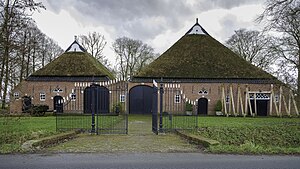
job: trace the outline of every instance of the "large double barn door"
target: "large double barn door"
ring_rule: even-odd
[[[152,112],[152,107],[154,102],[157,102],[157,100],[153,100],[153,96],[152,98],[153,92],[153,88],[149,86],[141,85],[140,85],[132,88],[129,93],[129,110],[130,114],[151,114]]]
[[[94,84],[89,87],[86,88],[84,92],[84,113],[89,114],[93,113],[98,114],[105,114],[109,113],[109,91],[106,87]],[[94,111],[96,112],[93,112]]]

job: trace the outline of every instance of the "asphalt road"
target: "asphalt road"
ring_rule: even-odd
[[[40,154],[6,155],[0,155],[0,168],[3,169],[67,169],[189,169],[187,168],[194,169],[300,169],[300,156],[253,156],[231,155],[216,155],[196,153],[158,153],[116,154],[79,153],[76,154]]]

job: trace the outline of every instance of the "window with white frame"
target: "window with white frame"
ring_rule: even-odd
[[[14,94],[14,98],[17,99],[19,99],[19,92],[15,92]]]
[[[43,92],[41,92],[40,95],[40,101],[45,101],[46,99],[46,94]]]
[[[76,100],[76,94],[75,93],[71,93],[71,100],[74,101]]]
[[[120,102],[125,102],[125,95],[120,95]]]
[[[180,103],[181,101],[181,96],[178,94],[176,94],[175,97],[175,103]]]
[[[225,100],[226,98],[226,103],[229,103],[230,101],[230,96],[228,95],[227,94]]]

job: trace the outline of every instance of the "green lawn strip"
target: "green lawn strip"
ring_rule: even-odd
[[[55,123],[55,118],[54,116],[42,117],[32,117],[29,116],[25,117],[0,117],[0,153],[5,153],[22,152],[22,150],[21,146],[25,141],[30,140],[37,139],[55,134],[58,132],[56,132]]]
[[[228,118],[200,117],[199,122],[199,128],[195,134],[216,140],[220,142],[220,145],[210,146],[207,151],[215,153],[228,153],[251,154],[300,154],[300,119],[298,118]]]

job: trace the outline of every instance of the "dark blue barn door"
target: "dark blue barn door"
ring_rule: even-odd
[[[94,84],[92,85],[94,86],[88,87],[84,90],[84,113],[86,113],[91,114],[93,109],[92,108],[93,105],[98,114],[105,114],[109,113],[109,91],[106,87]],[[94,98],[95,103],[93,104],[92,101]]]
[[[153,88],[149,86],[141,85],[131,88],[129,94],[129,110],[130,114],[151,114],[152,112],[153,94]],[[156,101],[157,103],[157,100]]]

